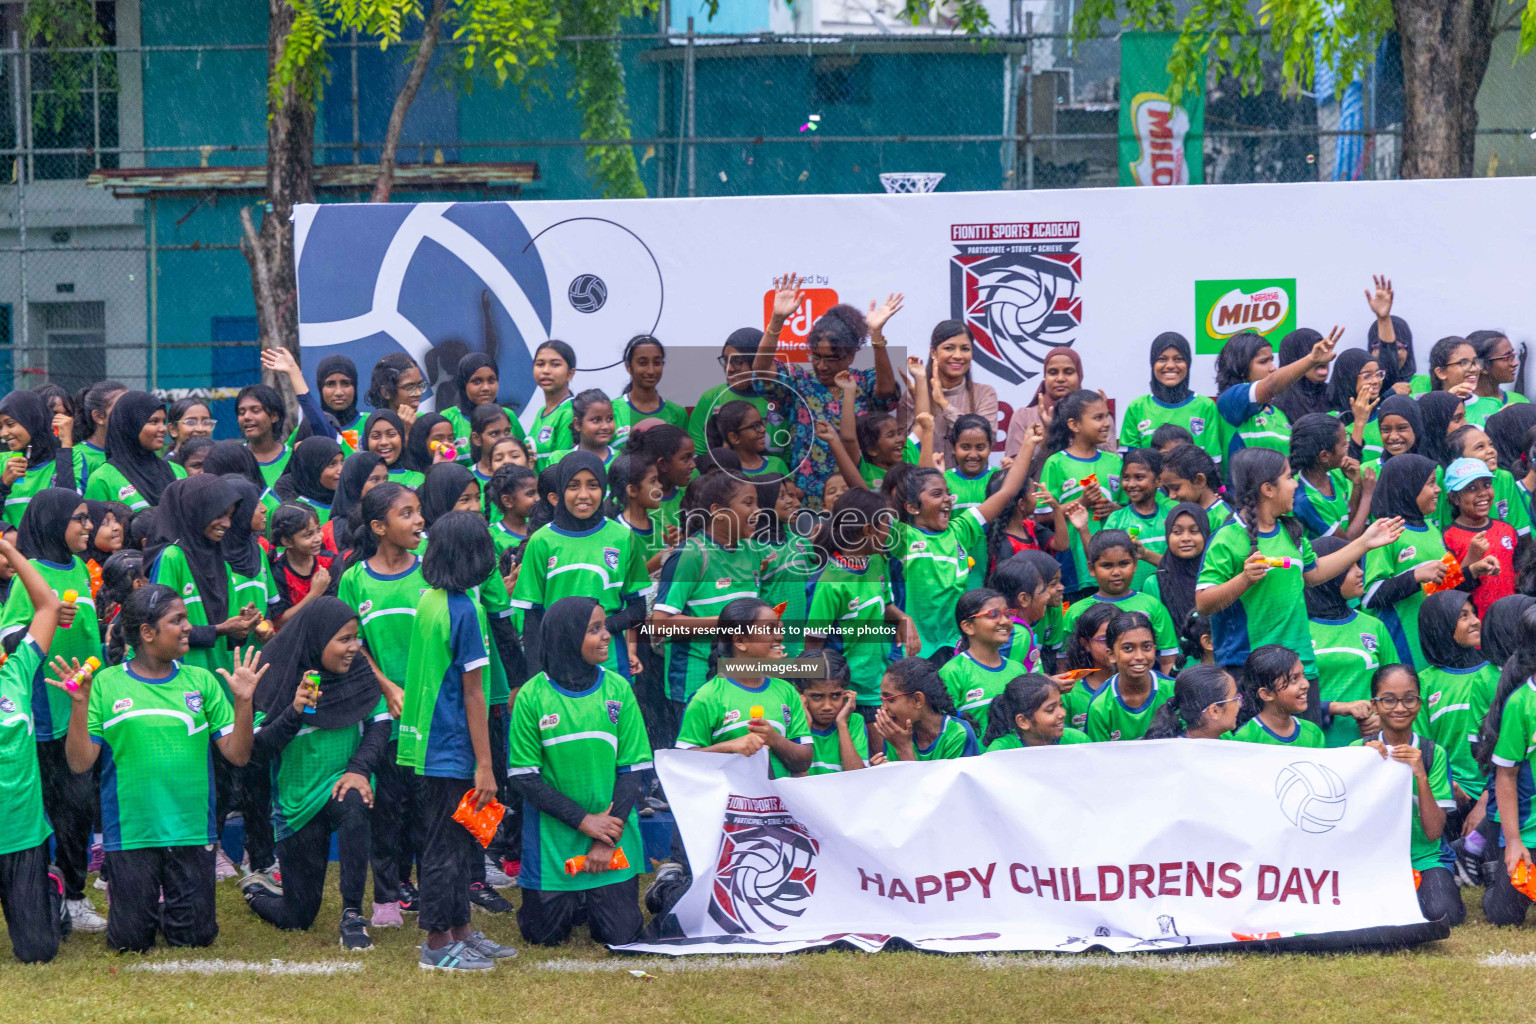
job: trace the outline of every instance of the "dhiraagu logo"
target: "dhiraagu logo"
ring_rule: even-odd
[[[1252,331],[1263,335],[1277,345],[1282,337],[1296,327],[1296,279],[1250,279],[1234,280],[1197,281],[1195,287],[1197,336],[1196,351],[1201,354],[1218,354],[1231,337],[1242,331]]]

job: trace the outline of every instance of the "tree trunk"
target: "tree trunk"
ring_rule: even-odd
[[[447,0],[435,0],[427,17],[410,73],[394,102],[380,158],[379,171],[371,198],[371,202],[388,202],[392,191],[399,140],[408,111],[427,73],[440,33],[441,23]]]
[[[313,82],[300,81],[290,84],[275,102],[269,98],[265,203],[258,229],[246,207],[240,210],[243,232],[241,249],[250,264],[261,348],[283,346],[299,357],[296,271],[291,216],[294,205],[315,201],[313,180],[315,115]],[[293,23],[294,11],[285,0],[269,0],[268,70],[271,77]],[[285,376],[263,373],[264,380],[279,389],[294,421],[297,409]]]
[[[1402,135],[1401,178],[1465,177],[1474,173],[1475,135],[1477,123],[1476,98],[1488,65],[1493,37],[1492,0],[1394,0],[1394,13],[1401,41],[1406,109]]]

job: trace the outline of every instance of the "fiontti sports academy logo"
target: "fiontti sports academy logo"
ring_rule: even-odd
[[[1296,327],[1296,279],[1249,279],[1234,280],[1196,281],[1195,288],[1197,334],[1196,351],[1201,354],[1218,354],[1231,337],[1242,331],[1251,331],[1263,335],[1274,343]]]
[[[1014,384],[1038,375],[1049,348],[1073,344],[1082,321],[1080,223],[1071,221],[963,224],[951,225],[951,240],[956,247],[951,259],[951,315],[969,324],[976,339],[975,359],[991,373]]]
[[[814,894],[816,882],[815,860],[820,845],[805,826],[792,817],[777,797],[746,797],[732,794],[727,801],[720,852],[716,862],[709,909],[710,917],[729,935],[765,930],[782,930],[805,911],[802,905]]]
[[[1341,822],[1347,809],[1346,790],[1343,780],[1335,771],[1315,762],[1295,762],[1281,769],[1275,780],[1275,793],[1281,811],[1292,824],[1306,832],[1316,834],[1328,832]]]

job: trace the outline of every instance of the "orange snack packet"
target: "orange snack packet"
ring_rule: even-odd
[[[1446,566],[1447,571],[1445,577],[1439,584],[1429,583],[1422,584],[1422,589],[1426,595],[1431,595],[1440,591],[1457,589],[1464,581],[1464,577],[1460,564],[1454,554],[1447,553],[1440,561]]]
[[[1517,864],[1511,879],[1511,885],[1529,899],[1536,901],[1536,870],[1531,870],[1525,862],[1521,861]]]
[[[564,865],[565,871],[569,876],[583,871],[586,859],[583,854],[566,860]],[[622,847],[615,848],[610,864],[610,870],[621,870],[629,867],[629,863]]]
[[[492,839],[505,813],[506,808],[493,798],[478,812],[474,811],[475,791],[470,789],[461,800],[452,817],[467,829],[483,847],[487,847]]]

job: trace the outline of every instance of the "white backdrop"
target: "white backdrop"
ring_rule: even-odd
[[[1434,339],[1487,327],[1506,329],[1517,344],[1530,338],[1529,277],[1536,240],[1536,180],[1505,179],[995,192],[600,201],[306,206],[297,209],[301,334],[309,368],[327,351],[350,351],[365,377],[380,353],[401,347],[421,359],[446,342],[477,350],[494,333],[507,401],[533,398],[527,352],[548,336],[572,342],[583,368],[575,385],[618,391],[627,379],[615,362],[631,334],[652,331],[672,349],[661,391],[686,406],[721,375],[712,358],[732,329],[761,325],[772,276],[790,269],[810,276],[812,316],[836,299],[861,306],[893,290],[906,293],[906,307],[887,328],[892,343],[924,351],[935,322],[963,313],[992,337],[991,370],[978,370],[1011,406],[1028,400],[1041,354],[1052,344],[1070,343],[1083,355],[1088,383],[1123,403],[1147,390],[1149,339],[1167,329],[1196,340],[1196,281],[1294,279],[1295,323],[1323,330],[1341,323],[1346,347],[1361,345],[1372,318],[1362,294],[1375,272],[1394,279],[1398,313],[1412,325],[1421,368]],[[1213,391],[1213,355],[1198,356],[1193,375],[1197,391]]]

